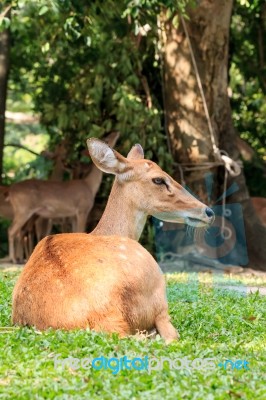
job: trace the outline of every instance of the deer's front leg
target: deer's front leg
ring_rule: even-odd
[[[155,323],[156,328],[160,335],[165,341],[168,344],[175,340],[178,340],[180,336],[178,332],[174,327],[170,321],[170,317],[168,314],[167,310],[165,310],[159,314],[156,318]]]

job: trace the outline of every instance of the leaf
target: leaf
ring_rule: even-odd
[[[49,11],[49,10],[48,6],[45,5],[41,7],[39,11],[39,14],[40,16],[43,15]]]
[[[173,26],[177,29],[179,25],[179,16],[177,15],[175,15],[172,21]]]
[[[43,53],[47,53],[49,51],[50,47],[50,43],[48,42],[46,42],[42,47],[41,49]]]
[[[4,18],[0,18],[0,32],[1,32],[9,28],[11,23],[10,19],[6,17],[2,17]]]
[[[88,35],[85,39],[85,42],[88,47],[90,47],[92,43],[92,38],[89,36]]]

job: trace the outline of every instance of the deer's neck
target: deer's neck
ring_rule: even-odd
[[[83,180],[89,187],[94,197],[95,197],[98,191],[102,181],[103,173],[102,171],[98,169],[94,164],[90,172]]]
[[[55,165],[49,178],[50,181],[63,181],[64,173],[64,168],[65,168],[63,163],[60,159],[59,161],[56,161]]]
[[[123,193],[123,189],[119,183],[115,181],[104,212],[98,224],[91,234],[96,235],[116,235],[131,238],[138,241],[142,232],[146,222],[147,216],[144,212],[137,210],[133,204]]]

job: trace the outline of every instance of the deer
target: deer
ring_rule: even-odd
[[[87,140],[88,149],[92,160],[96,167],[103,172],[115,175],[115,179],[103,214],[96,228],[90,233],[66,233],[48,236],[39,242],[25,266],[14,288],[12,300],[12,323],[21,326],[33,326],[39,330],[54,329],[85,329],[108,333],[117,333],[120,338],[135,334],[140,331],[151,331],[155,329],[167,344],[179,338],[178,330],[171,323],[168,309],[165,280],[158,264],[149,252],[138,242],[148,216],[151,215],[164,221],[188,224],[195,227],[207,227],[213,222],[214,212],[188,192],[152,161],[145,159],[142,147],[138,144],[133,146],[126,158],[107,144],[95,137]]]
[[[94,204],[94,201],[102,180],[103,172],[94,165],[89,174],[82,179],[75,179],[63,182],[46,180],[31,179],[15,183],[9,187],[9,200],[12,205],[14,214],[14,218],[8,232],[9,242],[9,255],[14,264],[16,261],[14,250],[14,241],[18,233],[22,227],[34,214],[40,217],[48,219],[71,217],[72,227],[72,232],[85,232],[87,218]],[[104,139],[112,146],[114,146],[119,136],[119,132],[112,132]]]
[[[52,226],[52,221],[33,215],[19,230],[16,235],[15,258],[19,262],[24,262],[24,257],[28,258],[32,252],[34,247],[34,236],[36,231],[37,240],[39,240],[51,232]],[[66,155],[66,144],[64,140],[59,144],[58,144],[53,152],[46,150],[43,151],[39,154],[46,159],[52,160],[54,164],[50,177],[47,179],[54,180],[63,180],[63,173],[66,168],[64,162]],[[0,217],[10,220],[12,220],[14,216],[13,207],[9,200],[9,194],[10,186],[0,186]],[[2,259],[6,261],[11,261],[9,256]]]

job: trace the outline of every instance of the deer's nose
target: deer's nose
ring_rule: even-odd
[[[214,216],[214,211],[210,208],[207,207],[205,210],[206,215],[210,218]]]

